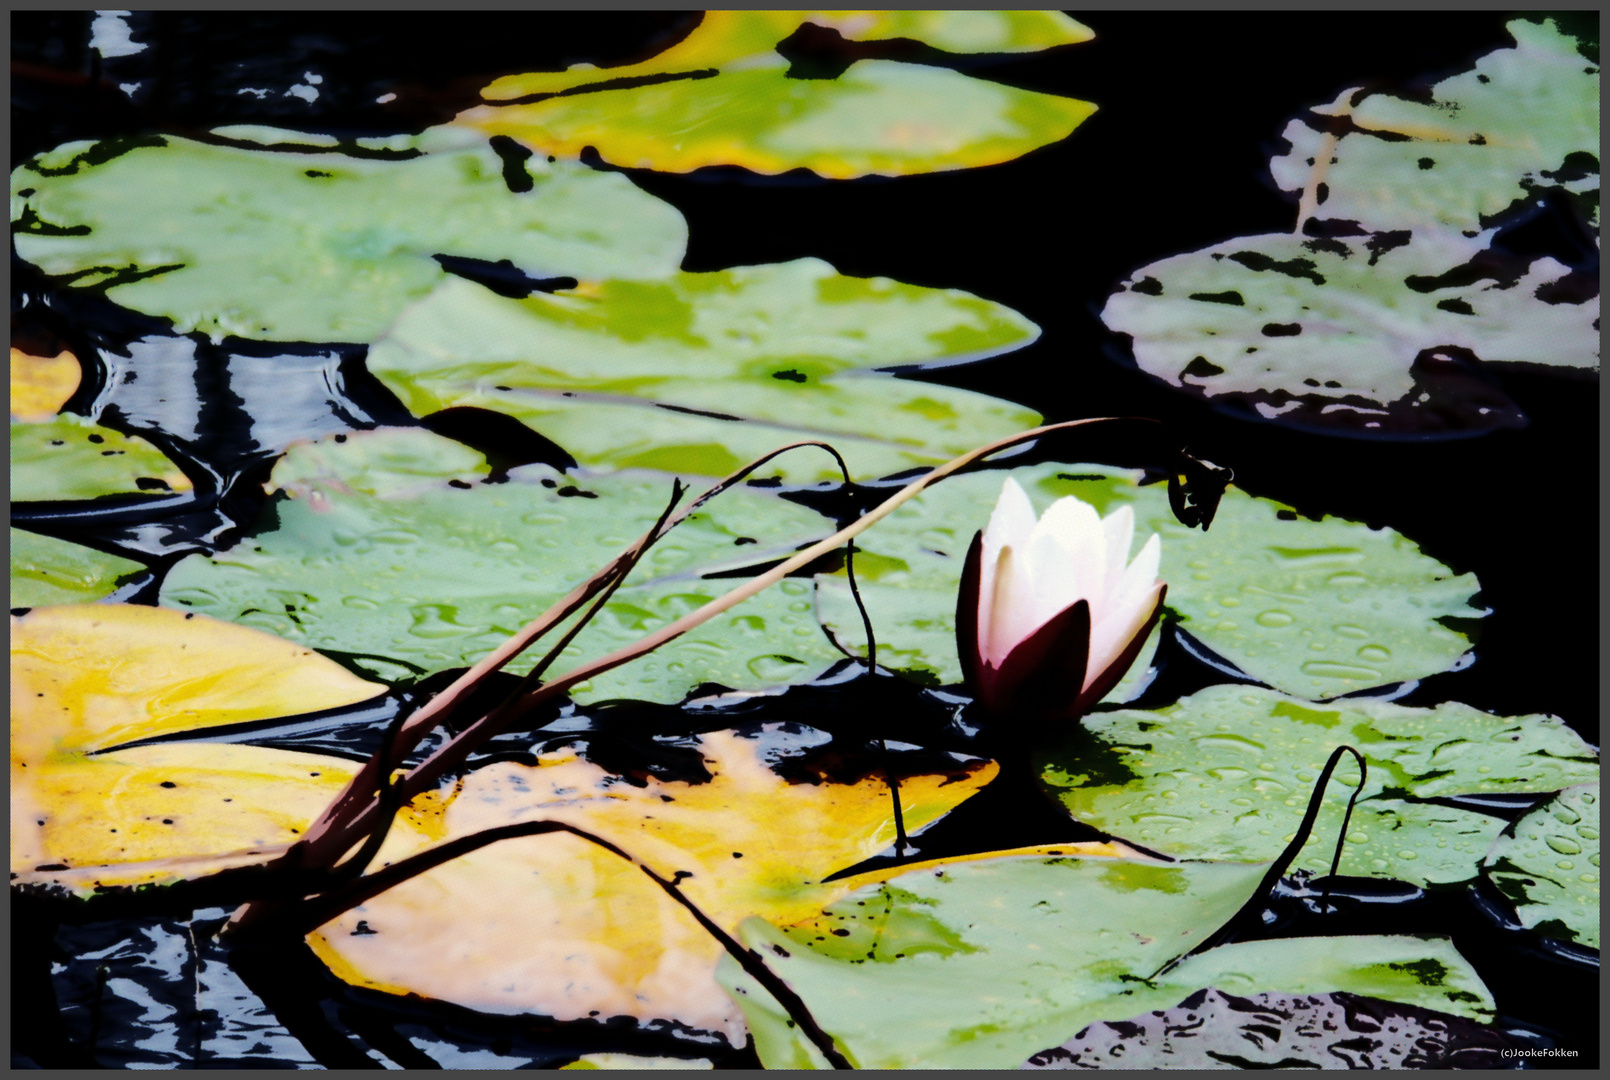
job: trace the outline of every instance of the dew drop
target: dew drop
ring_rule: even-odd
[[[1363,660],[1375,662],[1383,662],[1392,658],[1389,650],[1381,646],[1375,645],[1366,645],[1357,650],[1357,656]]]
[[[1272,609],[1259,614],[1255,619],[1259,624],[1266,627],[1277,628],[1291,625],[1295,620],[1294,616],[1282,610]]]
[[[1366,629],[1355,625],[1343,623],[1333,626],[1333,631],[1340,636],[1355,639],[1367,639],[1370,635]]]
[[[1217,734],[1206,736],[1201,736],[1192,740],[1195,745],[1203,749],[1234,750],[1244,752],[1256,753],[1264,749],[1264,745],[1241,736],[1230,734]]]
[[[1413,860],[1417,858],[1417,853],[1411,850],[1404,849],[1397,852],[1397,858],[1405,860]]]
[[[1326,580],[1327,585],[1337,587],[1362,586],[1368,584],[1369,579],[1364,575],[1356,572],[1346,571],[1330,575]]]

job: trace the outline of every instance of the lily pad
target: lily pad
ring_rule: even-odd
[[[791,78],[791,63],[774,49],[809,19],[854,39],[935,35],[940,46],[974,51],[1034,48],[1089,39],[1089,31],[1065,16],[1042,13],[934,13],[708,12],[691,35],[641,64],[605,69],[580,64],[565,72],[504,76],[483,91],[489,101],[536,98],[528,103],[478,107],[460,115],[454,122],[517,140],[542,153],[573,159],[589,146],[612,165],[685,173],[704,166],[733,165],[771,175],[802,167],[834,180],[871,174],[902,175],[999,163],[1065,137],[1096,110],[1089,102],[1013,88],[937,67],[872,59],[858,60],[833,78]]]
[[[230,551],[181,560],[164,580],[160,603],[260,628],[315,647],[348,655],[371,671],[397,672],[400,664],[427,671],[472,665],[623,550],[657,520],[671,492],[671,477],[641,472],[573,479],[539,464],[513,470],[507,483],[482,482],[486,464],[459,444],[419,429],[382,429],[294,447],[277,466],[270,483],[285,494],[268,507],[252,532]],[[698,575],[766,563],[833,531],[819,514],[758,489],[739,487],[706,505],[652,550],[635,575],[564,652],[555,673],[633,642],[740,583]],[[842,657],[811,619],[810,584],[790,579],[635,661],[573,689],[583,702],[623,696],[672,703],[703,682],[750,690],[807,678]],[[540,644],[509,666],[515,672],[528,671],[543,651]]]
[[[90,499],[103,495],[155,491],[185,491],[193,487],[189,479],[167,457],[142,438],[126,435],[72,414],[61,414],[46,423],[12,423],[10,435],[10,480],[12,501]]]
[[[1599,783],[1571,786],[1518,820],[1495,841],[1483,867],[1484,873],[1515,905],[1522,923],[1546,934],[1596,949],[1600,948],[1600,890]]]
[[[12,609],[74,603],[100,599],[113,591],[120,579],[144,570],[143,564],[66,541],[12,528],[10,532],[10,605]]]
[[[1101,466],[1050,464],[1012,470],[1040,512],[1059,497],[1074,494],[1104,515],[1126,502],[1135,509],[1137,550],[1153,531],[1162,536],[1161,579],[1168,584],[1167,604],[1185,630],[1254,678],[1298,696],[1318,699],[1431,674],[1453,666],[1470,645],[1458,626],[1483,614],[1466,602],[1479,588],[1474,575],[1454,575],[1399,534],[1329,517],[1320,521],[1304,520],[1278,503],[1229,488],[1208,531],[1188,529],[1174,517],[1162,486],[1141,486],[1138,473]],[[857,572],[879,640],[880,662],[926,681],[957,682],[962,676],[954,645],[954,611],[962,561],[975,532],[985,526],[1006,474],[985,470],[948,479],[913,499],[858,539]],[[840,576],[820,579],[819,614],[832,636],[851,651],[864,651],[864,637]]]
[[[743,1044],[743,1017],[713,978],[721,945],[635,866],[592,844],[571,835],[546,835],[501,842],[444,864],[371,899],[310,935],[308,942],[337,975],[354,984],[450,1002],[493,1013],[533,1013],[561,1020],[635,1018],[640,1024],[667,1021]],[[702,784],[651,779],[636,787],[565,751],[543,757],[535,767],[504,762],[472,772],[446,806],[442,835],[461,836],[522,821],[565,821],[614,843],[667,879],[683,871],[680,888],[711,920],[731,934],[750,915],[794,922],[851,891],[852,884],[821,879],[883,850],[895,837],[889,788],[884,780],[789,782],[766,765],[764,742],[728,731],[702,735],[699,746],[711,778]],[[968,758],[949,772],[902,777],[898,786],[908,829],[936,820],[993,777],[994,765]]]
[[[1006,352],[1034,341],[1039,329],[1012,310],[966,293],[839,275],[825,261],[803,260],[700,274],[683,273],[663,282],[605,281],[521,300],[500,297],[464,282],[450,282],[407,311],[369,356],[369,368],[417,414],[468,404],[514,414],[587,464],[721,476],[783,444],[809,438],[832,440],[857,476],[875,476],[936,463],[1039,422],[1038,414],[994,397],[862,370],[870,367],[963,362]],[[757,473],[805,482],[841,476],[827,454],[800,451]]]
[[[1414,426],[1479,427],[1513,422],[1501,400],[1456,370],[1463,362],[1598,369],[1598,292],[1565,288],[1569,268],[1547,256],[1531,261],[1496,256],[1481,243],[1445,230],[1418,231],[1329,240],[1282,234],[1239,238],[1144,266],[1109,299],[1101,316],[1111,330],[1130,335],[1136,361],[1149,375],[1209,398],[1238,402],[1266,417],[1385,431]]]
[[[1323,183],[1325,191],[1316,208],[1319,217],[1358,222],[1372,230],[1427,228],[1479,229],[1530,194],[1562,190],[1581,202],[1596,230],[1598,224],[1600,79],[1598,69],[1553,22],[1517,19],[1506,25],[1517,46],[1488,53],[1469,70],[1436,83],[1426,95],[1348,90],[1334,103],[1288,125],[1283,135],[1293,149],[1270,163],[1276,183],[1288,192]]]
[[[352,776],[356,766],[337,759],[250,746],[173,743],[114,749],[136,739],[342,706],[385,691],[301,646],[249,629],[159,608],[94,603],[35,609],[11,621],[11,870],[31,883],[48,883],[85,895],[103,887],[170,882],[214,872],[227,866],[262,861],[262,849],[291,842]]]
[[[21,165],[12,173],[12,212],[16,247],[20,256],[75,287],[99,287],[116,303],[173,321],[175,331],[283,341],[364,342],[375,340],[407,302],[424,295],[448,276],[436,256],[509,264],[533,278],[659,277],[675,270],[686,248],[686,225],[677,210],[634,187],[625,177],[537,157],[510,167],[488,147],[389,160],[336,154],[243,149],[167,136],[120,142],[68,144]]]
[[[977,861],[908,873],[840,900],[816,919],[781,930],[755,919],[743,925],[743,938],[802,998],[815,1019],[857,1068],[1009,1068],[1099,1019],[1123,1019],[1172,1004],[1215,979],[1263,988],[1340,989],[1342,985],[1369,985],[1374,993],[1425,1002],[1434,999],[1465,1015],[1492,1005],[1477,976],[1447,943],[1403,938],[1310,939],[1307,947],[1271,957],[1265,943],[1221,946],[1158,976],[1158,970],[1208,937],[1253,895],[1266,865],[1015,857]],[[769,1068],[821,1067],[823,1062],[765,991],[725,959],[718,974],[747,1015],[761,1060]],[[1439,977],[1427,978],[1426,959],[1440,966]]]
[[[1217,685],[1157,711],[1126,710],[1088,715],[1082,728],[1039,757],[1043,783],[1076,819],[1126,841],[1175,857],[1251,860],[1275,858],[1295,835],[1323,766],[1336,746],[1351,745],[1365,756],[1369,772],[1343,844],[1340,875],[1395,878],[1417,884],[1451,883],[1471,878],[1504,823],[1501,819],[1426,801],[1461,794],[1546,792],[1598,778],[1596,751],[1555,717],[1496,717],[1454,702],[1427,710],[1356,698],[1314,706],[1265,689]],[[1348,800],[1359,781],[1358,768],[1348,756],[1334,773],[1311,836],[1293,866],[1328,874]]]
[[[12,346],[11,352],[10,409],[12,418],[29,422],[45,421],[54,416],[81,384],[82,374],[78,361],[70,352],[64,351],[53,357],[34,356]]]

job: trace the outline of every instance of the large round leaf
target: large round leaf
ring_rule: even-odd
[[[1465,635],[1443,623],[1481,616],[1466,601],[1478,588],[1473,575],[1454,575],[1399,534],[1337,519],[1305,520],[1275,502],[1228,489],[1207,532],[1187,528],[1174,517],[1162,486],[1140,486],[1134,473],[1098,466],[1052,464],[1012,470],[1041,513],[1055,499],[1073,493],[1105,515],[1126,502],[1135,509],[1137,549],[1153,531],[1162,535],[1161,577],[1168,585],[1167,606],[1179,616],[1183,628],[1251,676],[1292,694],[1318,699],[1447,670],[1469,648]],[[975,532],[984,527],[1000,493],[1004,473],[988,471],[947,479],[903,506],[858,539],[857,572],[878,637],[880,664],[909,671],[924,681],[955,682],[962,676],[954,645],[954,613],[962,560]],[[864,651],[864,637],[841,575],[820,579],[819,616],[834,638],[853,651]]]
[[[1427,801],[1458,794],[1547,792],[1598,777],[1596,752],[1556,717],[1495,717],[1455,702],[1424,709],[1354,698],[1318,706],[1263,689],[1217,685],[1157,711],[1127,710],[1089,715],[1081,729],[1041,756],[1043,781],[1076,819],[1127,841],[1176,857],[1273,860],[1294,837],[1322,768],[1334,748],[1350,744],[1367,759],[1368,776],[1343,844],[1339,874],[1395,878],[1420,884],[1470,879],[1504,823],[1501,819]],[[1348,800],[1359,781],[1359,771],[1350,756],[1336,770],[1310,838],[1293,865],[1320,873],[1328,873]]]
[[[722,946],[636,867],[598,846],[568,834],[507,840],[448,862],[371,899],[313,933],[308,941],[337,974],[354,983],[500,1013],[534,1013],[562,1020],[633,1017],[642,1023],[671,1021],[742,1044],[745,1031],[740,1013],[712,977]],[[882,851],[895,837],[890,789],[884,780],[789,782],[768,766],[765,743],[729,731],[703,735],[699,745],[711,778],[703,784],[652,779],[637,787],[563,751],[543,758],[535,767],[503,762],[471,773],[445,806],[444,835],[456,837],[524,821],[563,821],[612,842],[665,878],[678,875],[683,893],[728,934],[751,915],[791,923],[850,891],[850,882],[824,883],[822,878]],[[913,829],[941,817],[995,775],[990,763],[960,759],[951,771],[900,777],[899,790],[906,826]]]
[[[67,500],[144,491],[181,491],[191,489],[191,481],[164,455],[144,439],[126,435],[71,414],[61,414],[46,423],[12,423],[10,433],[10,492],[12,500]]]
[[[246,746],[173,743],[102,752],[137,739],[348,705],[383,692],[306,648],[261,632],[160,608],[102,604],[39,608],[11,621],[11,873],[88,894],[99,887],[173,881],[263,859],[251,852],[291,841],[349,780],[356,767],[338,759]]]
[[[142,564],[66,541],[12,528],[10,532],[10,605],[12,609],[72,603],[99,599],[112,592],[120,579],[143,570]]]
[[[1401,938],[1308,939],[1306,949],[1268,949],[1268,943],[1235,944],[1207,951],[1158,976],[1160,968],[1205,940],[1253,895],[1266,866],[1230,863],[1169,865],[1128,860],[1011,857],[916,870],[849,896],[810,921],[782,931],[754,919],[744,926],[744,939],[802,998],[813,1016],[857,1068],[1009,1068],[1099,1019],[1119,1020],[1175,1004],[1194,990],[1222,981],[1242,993],[1266,990],[1304,992],[1355,989],[1469,1015],[1491,1010],[1491,1000],[1475,973],[1446,942]],[[761,1061],[769,1068],[820,1067],[821,1058],[760,986],[725,959],[719,973],[748,1016]]]
[[[1596,227],[1599,180],[1599,65],[1586,59],[1574,41],[1546,18],[1540,22],[1514,20],[1506,26],[1517,45],[1479,57],[1472,69],[1435,83],[1428,94],[1348,91],[1334,103],[1288,125],[1283,134],[1292,151],[1270,162],[1277,185],[1291,192],[1322,183],[1326,194],[1316,207],[1320,217],[1360,222],[1368,229],[1478,228],[1531,193],[1557,188],[1583,199]]]
[[[1597,950],[1600,946],[1600,840],[1599,783],[1570,787],[1519,819],[1496,840],[1484,864],[1483,873],[1514,902],[1523,925]]]
[[[853,39],[934,36],[934,44],[963,51],[1024,50],[1089,39],[1089,31],[1065,16],[1036,12],[866,12],[710,12],[686,39],[641,64],[602,70],[583,64],[564,72],[504,76],[484,91],[490,101],[537,97],[530,103],[480,107],[460,115],[456,122],[517,139],[543,153],[574,158],[590,146],[612,165],[682,172],[713,165],[733,165],[768,174],[804,167],[830,178],[918,173],[998,163],[1065,137],[1096,109],[1087,102],[1008,87],[939,67],[863,59],[832,78],[792,78],[790,64],[774,48],[808,19]]]
[[[1491,391],[1466,386],[1447,373],[1452,356],[1492,363],[1598,368],[1598,293],[1560,287],[1569,269],[1548,256],[1531,261],[1496,257],[1480,243],[1444,229],[1346,239],[1313,239],[1287,233],[1239,238],[1144,266],[1109,299],[1101,317],[1112,330],[1130,335],[1138,366],[1160,379],[1202,395],[1241,402],[1263,415],[1382,431],[1416,424],[1479,427],[1510,421]]]
[[[18,254],[73,285],[106,287],[106,296],[123,305],[172,320],[175,330],[273,340],[368,342],[376,338],[407,302],[425,294],[447,276],[435,255],[494,262],[505,260],[534,278],[653,277],[674,271],[684,254],[687,230],[679,212],[618,176],[535,156],[519,167],[518,193],[505,179],[506,164],[488,148],[389,160],[336,154],[240,149],[169,136],[119,143],[70,143],[18,167],[12,174],[12,212]]]
[[[517,469],[506,484],[480,482],[487,468],[478,455],[421,429],[384,429],[292,448],[271,478],[287,494],[270,505],[252,533],[227,553],[191,556],[169,571],[160,602],[257,627],[326,650],[350,655],[369,670],[398,674],[471,665],[616,556],[659,518],[671,491],[671,477],[639,472],[573,480],[540,465]],[[766,562],[832,530],[817,513],[754,488],[737,488],[701,509],[652,550],[633,578],[564,652],[555,673],[628,644],[740,584],[730,579],[703,580],[697,574]],[[800,679],[841,658],[812,620],[808,582],[784,581],[639,660],[574,688],[578,700],[630,697],[671,703],[704,682],[753,689]],[[525,672],[544,651],[541,643],[509,667]]]
[[[463,282],[450,282],[410,309],[371,353],[368,366],[417,414],[468,404],[517,415],[586,464],[722,475],[789,441],[825,438],[839,447],[856,476],[877,476],[936,462],[1039,422],[1037,413],[985,395],[868,372],[864,368],[973,360],[1027,345],[1039,329],[1014,311],[969,294],[840,275],[819,259],[675,276],[664,282],[607,281],[556,294],[509,300]],[[840,476],[826,454],[802,451],[787,456],[757,474],[806,481]]]

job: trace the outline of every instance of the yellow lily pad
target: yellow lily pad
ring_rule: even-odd
[[[71,352],[64,351],[51,358],[35,356],[11,347],[10,411],[13,418],[26,422],[45,421],[56,414],[79,386],[82,376],[78,361]]]
[[[769,51],[807,22],[838,31],[846,39],[860,41],[894,38],[914,38],[944,50],[958,53],[1032,51],[1091,40],[1094,36],[1088,28],[1060,12],[1040,11],[707,11],[692,32],[671,47],[639,63],[602,69],[582,62],[562,72],[523,73],[499,78],[481,92],[485,100],[500,101],[564,92],[594,83],[709,69]]]
[[[259,858],[251,852],[292,841],[355,773],[354,764],[326,757],[247,746],[198,743],[157,744],[103,753],[96,752],[141,738],[353,704],[384,691],[312,651],[259,631],[159,608],[104,604],[39,608],[11,620],[11,873],[83,893],[101,887],[181,880]]]
[[[540,97],[537,101],[471,109],[454,122],[515,139],[545,154],[574,159],[590,146],[616,166],[685,172],[706,166],[735,165],[768,175],[804,167],[831,179],[920,173],[1001,163],[1067,136],[1096,110],[1089,102],[1008,87],[943,68],[873,59],[857,61],[835,79],[790,78],[790,64],[774,47],[807,20],[856,39],[934,36],[941,46],[966,50],[1022,50],[1089,39],[1089,31],[1070,19],[1007,18],[1002,13],[712,12],[680,43],[640,64],[608,69],[580,65],[565,72],[516,75],[497,80],[482,93],[493,102]]]
[[[668,1021],[742,1042],[745,1029],[740,1011],[714,979],[722,947],[639,869],[581,838],[560,833],[500,842],[442,865],[368,901],[309,935],[309,944],[334,972],[353,984],[446,1001],[493,1013],[533,1013],[560,1019],[631,1017],[641,1022]],[[852,783],[790,783],[766,765],[758,743],[731,731],[703,735],[701,748],[711,780],[700,784],[652,779],[638,788],[568,753],[542,758],[536,766],[500,762],[469,775],[445,809],[445,833],[456,837],[522,821],[561,820],[611,841],[665,877],[684,871],[680,889],[729,934],[750,915],[786,924],[808,917],[849,891],[854,882],[823,883],[823,877],[885,849],[895,837],[889,788],[880,777]],[[945,773],[901,777],[899,787],[906,827],[915,829],[953,809],[996,774],[994,764],[975,760]]]

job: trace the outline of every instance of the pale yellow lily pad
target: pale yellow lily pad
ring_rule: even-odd
[[[357,766],[339,759],[247,746],[199,743],[158,744],[106,753],[96,751],[152,736],[337,707],[374,697],[385,687],[362,680],[312,651],[262,632],[170,610],[129,605],[91,604],[40,608],[11,620],[11,873],[82,893],[109,886],[174,881],[261,859],[251,853],[292,841],[349,780]]]
[[[78,361],[71,352],[64,351],[51,358],[35,356],[11,347],[10,413],[12,417],[25,422],[42,422],[55,415],[80,385],[82,376]]]
[[[791,78],[789,61],[774,48],[807,21],[839,32],[850,40],[913,36],[956,51],[1021,51],[1088,40],[1090,31],[1065,16],[1034,12],[770,12],[708,12],[692,33],[671,48],[639,64],[605,69],[580,64],[564,72],[520,74],[499,79],[482,92],[487,99],[515,104],[479,107],[461,114],[454,123],[513,138],[545,154],[574,159],[590,146],[612,165],[677,172],[730,164],[769,175],[803,167],[829,179],[922,173],[1000,163],[1066,137],[1096,110],[1089,102],[1010,87],[938,67],[873,59],[858,60],[835,78]]]
[[[1033,51],[1091,40],[1094,35],[1088,28],[1058,11],[706,11],[693,31],[673,46],[637,64],[603,68],[581,62],[562,72],[525,73],[501,77],[484,89],[481,96],[493,102],[557,93],[599,82],[704,70],[770,51],[806,22],[837,31],[848,40],[861,41],[911,37],[952,53]]]
[[[398,886],[328,923],[307,940],[338,976],[358,985],[450,1002],[491,1013],[532,1013],[560,1019],[631,1017],[643,1023],[667,1020],[743,1042],[742,1014],[713,978],[723,948],[686,912],[633,865],[577,837],[560,833],[505,841],[463,856]],[[469,775],[446,808],[445,832],[456,837],[519,821],[564,821],[617,844],[664,877],[687,871],[680,889],[729,934],[750,915],[787,924],[808,917],[849,891],[853,882],[822,883],[824,877],[884,850],[895,836],[889,787],[875,776],[853,783],[790,783],[765,765],[757,742],[727,731],[702,736],[702,752],[712,779],[703,785],[650,779],[640,788],[568,753],[543,758],[536,767],[500,762]],[[945,773],[901,777],[899,787],[906,827],[914,830],[948,812],[996,774],[992,763],[971,761]]]

